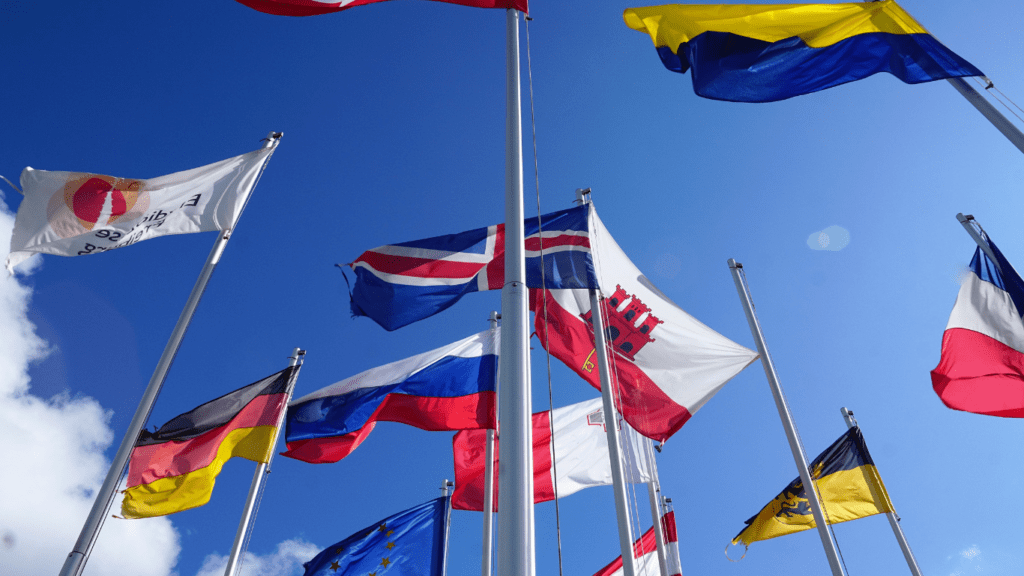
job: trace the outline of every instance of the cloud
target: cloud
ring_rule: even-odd
[[[828,227],[821,231],[813,232],[809,235],[807,242],[808,246],[813,250],[839,251],[846,247],[850,241],[850,232],[836,224]]]
[[[278,544],[277,550],[273,553],[264,556],[260,556],[249,552],[243,554],[239,576],[290,576],[303,574],[304,570],[302,565],[310,560],[320,552],[320,547],[302,540],[287,540]],[[205,558],[197,576],[220,576],[224,574],[228,559],[226,555],[211,554]]]
[[[73,546],[111,462],[103,454],[115,438],[109,426],[110,413],[90,397],[72,397],[67,391],[48,399],[31,394],[28,365],[45,357],[49,349],[26,316],[32,291],[9,274],[0,271],[0,334],[4,334],[0,351],[0,456],[5,471],[0,477],[0,507],[0,561],[5,573],[27,576],[56,574]],[[139,521],[107,520],[88,563],[87,573],[93,576],[166,576],[173,571],[180,548],[177,534],[168,518]],[[14,217],[0,199],[0,238],[10,238]],[[29,274],[39,266],[39,257],[18,267],[19,274]],[[3,250],[0,257],[6,259],[7,251]]]

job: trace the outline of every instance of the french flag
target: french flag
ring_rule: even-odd
[[[369,370],[307,395],[289,404],[286,423],[287,451],[282,455],[311,463],[336,462],[348,455],[368,436],[377,421],[399,422],[428,431],[446,431],[495,427],[496,377],[500,336],[498,331],[488,330],[441,348]]]
[[[995,263],[979,247],[975,252],[943,336],[940,363],[931,373],[933,388],[947,407],[974,413],[1006,417],[1024,417],[1024,324],[1021,312],[1024,308],[1024,282],[992,241],[987,239],[995,258]]]
[[[634,542],[633,553],[635,560],[636,573],[640,575],[654,575],[661,574],[657,552],[656,532],[653,525],[641,538]],[[678,555],[678,548],[676,526],[673,510],[661,517],[663,532],[666,539],[666,544],[668,571],[670,576],[681,576],[681,565]],[[612,562],[594,574],[594,576],[620,576],[624,574],[622,559],[621,555]]]
[[[504,284],[505,226],[501,224],[464,232],[375,248],[365,252],[349,265],[357,276],[351,294],[351,310],[354,316],[368,316],[389,331],[431,316],[453,305],[465,294],[477,291],[501,289]],[[541,226],[536,218],[525,219],[525,247],[527,286],[533,288],[542,287],[541,249],[543,248],[543,284],[550,289],[596,288],[597,284],[591,255],[588,216],[589,205],[540,216]]]

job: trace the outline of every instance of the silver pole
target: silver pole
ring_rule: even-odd
[[[661,521],[660,500],[660,481],[651,442],[645,440],[643,444],[645,449],[648,467],[651,478],[647,484],[652,516],[656,539],[657,552],[662,576],[673,576],[669,574],[665,547],[666,539]]]
[[[947,78],[949,83],[983,115],[997,129],[1015,146],[1024,153],[1024,134],[968,83],[962,78]]]
[[[117,492],[117,487],[123,475],[136,441],[145,425],[162,388],[164,381],[211,276],[241,215],[241,210],[231,228],[220,232],[173,330],[136,411],[110,467],[74,547],[66,559],[59,576],[79,576],[87,561]],[[263,148],[276,148],[282,133],[270,132]],[[258,180],[258,176],[246,194],[246,204]],[[269,160],[269,155],[264,163],[263,169]]]
[[[894,510],[885,514],[911,571],[914,576],[923,576],[899,523],[900,518],[896,513],[890,500],[889,505]],[[853,415],[853,412],[842,406],[841,411],[848,428],[852,428],[858,425]]]
[[[800,445],[795,425],[786,401],[758,321],[742,269],[743,265],[730,258],[728,263],[765,371],[788,441],[801,478],[824,549],[834,576],[845,576],[836,547],[825,519],[815,484],[811,478],[805,453]]]
[[[491,576],[492,564],[493,524],[493,490],[494,480],[493,476],[494,464],[495,433],[493,429],[487,429],[485,460],[485,478],[483,524],[482,566],[482,576]],[[501,316],[495,311],[491,311],[489,320],[492,332],[498,331],[498,321]]]
[[[253,477],[247,498],[225,570],[225,576],[234,576],[240,567],[240,561],[246,537],[251,528],[257,500],[260,494],[272,460],[279,435],[287,410],[287,405],[290,401],[298,375],[298,369],[292,375],[287,387],[285,404],[277,420],[277,426],[270,444],[272,448],[266,463],[259,463]],[[295,347],[290,357],[289,366],[301,368],[301,362],[305,354],[305,350]]]
[[[501,462],[499,472],[499,500],[497,566],[497,576],[535,576],[535,563],[533,545],[533,465],[531,416],[532,408],[528,349],[529,328],[525,269],[520,91],[519,43],[519,12],[511,9],[507,11],[507,115],[506,200],[505,215],[506,225],[505,282],[502,293],[502,317],[499,368],[499,392],[501,443]]]
[[[964,215],[959,212],[956,216],[958,220],[976,243],[1001,272],[1002,272],[999,262],[987,241],[982,237],[979,231],[981,228],[980,226],[972,215]],[[975,226],[979,227],[976,230]]]
[[[446,506],[445,529],[444,544],[442,566],[443,567],[442,576],[447,576],[448,541],[449,537],[451,518],[451,498],[449,498],[449,488],[455,484],[447,479],[444,479],[441,486],[442,496],[446,500],[445,504]]]
[[[633,539],[629,522],[628,498],[622,465],[621,449],[617,432],[618,419],[613,400],[605,337],[605,330],[601,305],[601,298],[595,289],[589,289],[590,296],[596,355],[598,359],[599,372],[603,405],[604,420],[607,438],[613,483],[613,488],[624,576],[636,576],[636,569],[633,554]]]
[[[678,543],[678,536],[676,541],[672,542],[668,549],[669,553],[672,554],[675,566],[680,567],[680,576],[681,574],[681,560]],[[661,495],[660,498],[664,515],[665,514],[672,510],[670,506],[672,501],[671,498],[668,498]],[[676,529],[677,537],[678,535],[678,529]]]

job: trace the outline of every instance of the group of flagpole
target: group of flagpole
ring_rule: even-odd
[[[65,561],[59,576],[79,576],[83,570],[116,495],[118,487],[137,439],[144,428],[200,300],[250,196],[259,180],[259,175],[246,193],[243,205],[231,227],[219,232],[216,240],[174,328],[118,450],[115,456],[74,547]],[[262,148],[276,148],[283,133],[270,131]],[[269,161],[272,153],[265,159],[261,172]]]

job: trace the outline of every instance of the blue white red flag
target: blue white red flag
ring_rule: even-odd
[[[1024,308],[1024,281],[989,238],[988,243],[997,260],[993,262],[979,247],[975,252],[943,336],[940,363],[931,373],[933,388],[945,405],[952,409],[1003,417],[1024,417],[1024,324],[1021,312]]]
[[[350,265],[355,272],[356,280],[351,295],[352,315],[369,317],[390,331],[433,315],[451,306],[469,292],[499,289],[504,285],[505,225],[500,224],[466,232],[385,246],[366,251]],[[591,251],[588,217],[590,206],[586,205],[541,216],[542,241],[537,218],[525,219],[526,284],[531,288],[542,287],[541,252],[543,247],[544,284],[549,289],[582,289],[598,287]]]
[[[310,463],[336,462],[348,455],[368,436],[377,421],[399,422],[428,431],[446,431],[470,429],[495,428],[496,373],[500,337],[498,331],[488,330],[441,348],[366,371],[298,399],[289,404],[286,425],[287,450],[283,455]]]

